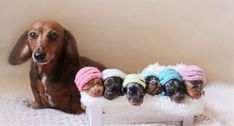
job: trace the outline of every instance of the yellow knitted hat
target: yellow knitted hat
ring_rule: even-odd
[[[126,76],[124,80],[123,85],[124,89],[129,83],[137,83],[141,85],[145,88],[146,87],[146,83],[145,82],[144,77],[138,74],[130,74]]]

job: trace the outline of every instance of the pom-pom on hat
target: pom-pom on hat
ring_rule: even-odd
[[[130,74],[125,77],[122,87],[123,85],[124,89],[128,84],[133,83],[137,83],[141,85],[145,88],[146,87],[146,83],[145,82],[144,77],[138,74]]]
[[[206,80],[205,81],[205,76],[203,70],[198,66],[194,65],[190,65],[185,67],[184,68],[178,71],[180,75],[182,78],[182,80],[186,81],[190,81],[199,80],[205,82]]]
[[[126,74],[120,70],[118,69],[104,69],[106,70],[102,71],[103,79],[104,80],[110,77],[119,77],[123,79],[125,78]]]
[[[159,79],[161,84],[164,85],[169,81],[171,80],[175,80],[182,81],[180,76],[178,72],[171,68],[166,68],[158,74]]]
[[[85,67],[81,69],[77,72],[75,79],[75,83],[77,87],[79,90],[80,91],[82,91],[84,86],[85,86],[85,84],[89,82],[91,80],[98,78],[102,78],[102,73],[95,67]]]

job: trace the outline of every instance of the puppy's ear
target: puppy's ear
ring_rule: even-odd
[[[127,90],[126,87],[124,88],[122,88],[122,94],[121,92],[122,95],[126,94]]]
[[[69,62],[70,64],[75,65],[79,65],[80,67],[79,55],[78,53],[76,41],[74,37],[68,30],[64,29],[64,34],[65,50],[65,60]]]
[[[20,36],[15,45],[12,51],[11,52],[8,60],[10,64],[15,65],[21,64],[22,63],[26,61],[31,57],[31,53],[28,46],[27,45],[26,39],[27,41],[27,36],[28,32],[27,31],[25,32]]]

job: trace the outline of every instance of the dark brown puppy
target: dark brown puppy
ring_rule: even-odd
[[[18,40],[11,53],[9,59],[10,64],[15,65],[20,64],[31,58],[32,62],[30,72],[30,79],[32,91],[34,95],[35,102],[31,104],[31,108],[53,108],[61,110],[68,113],[79,113],[83,112],[80,101],[80,95],[74,83],[75,73],[83,66],[79,65],[82,64],[80,60],[75,39],[70,32],[66,30],[59,24],[53,21],[38,21],[31,26],[26,32],[24,32]],[[86,61],[87,58],[82,58],[84,61],[83,65],[90,65],[99,67],[100,70],[104,70],[103,66],[92,61],[93,60]]]
[[[121,89],[123,81],[123,79],[119,77],[110,77],[104,80],[104,82],[105,91],[104,92],[104,97],[110,100],[111,100],[121,95]]]
[[[158,76],[160,81],[161,86],[162,84],[163,90],[162,94],[166,96],[170,97],[171,100],[177,103],[181,103],[185,98],[184,90],[184,86],[182,82],[181,78],[178,72],[171,68],[168,67],[166,68],[160,72],[159,72]]]
[[[182,84],[180,81],[176,80],[171,80],[167,82],[163,87],[163,91],[165,94],[163,95],[168,96],[172,99],[171,100],[177,103],[181,103],[185,98],[183,82]]]
[[[146,86],[146,92],[151,95],[156,95],[160,94],[162,90],[160,82],[158,78],[154,76],[148,76],[145,78]]]

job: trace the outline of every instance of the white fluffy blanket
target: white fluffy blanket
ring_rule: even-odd
[[[45,109],[35,110],[26,106],[33,100],[31,94],[16,93],[14,94],[5,94],[0,96],[0,126],[32,126],[30,125],[39,126],[88,126],[88,121],[84,114],[80,115],[76,115],[68,114],[55,110],[51,109]],[[205,87],[206,94],[203,100],[202,104],[205,108],[202,114],[196,118],[195,126],[233,126],[234,122],[234,111],[233,107],[234,101],[234,85],[225,85],[221,83],[212,83]],[[127,126],[137,125],[138,126],[169,126],[165,124],[132,124]],[[171,113],[170,109],[165,109],[164,105],[160,106]],[[181,104],[182,108],[187,107],[182,105]],[[178,110],[182,109],[179,106]],[[16,90],[11,92],[17,92]],[[168,104],[166,102],[162,104]],[[141,106],[145,106],[144,104]],[[190,111],[193,112],[195,111]]]
[[[107,109],[103,112],[112,114],[117,113],[127,113],[143,111],[141,112],[144,113],[144,111],[154,111],[161,114],[166,113],[170,115],[186,116],[189,115],[202,114],[204,109],[203,108],[203,104],[202,99],[198,100],[193,100],[187,97],[186,98],[184,102],[180,104],[177,104],[171,101],[169,97],[157,95],[156,96],[146,95],[145,95],[143,103],[139,106],[134,106],[128,103],[128,99],[124,96],[120,96],[113,100],[108,100],[103,97],[92,97],[87,94],[88,93],[82,92],[81,93],[81,101],[84,105],[88,107],[93,105],[97,105],[98,104],[103,107]]]

